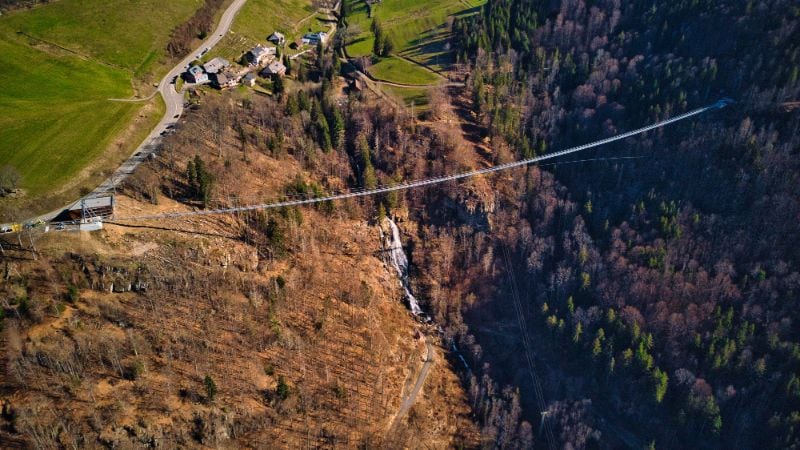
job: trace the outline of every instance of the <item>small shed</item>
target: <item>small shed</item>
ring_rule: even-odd
[[[256,80],[256,75],[252,73],[248,73],[243,77],[241,81],[242,85],[246,86],[251,87],[255,86]]]
[[[364,86],[362,80],[358,78],[350,78],[352,79],[348,79],[348,86],[349,90],[355,92],[359,92],[363,90]]]

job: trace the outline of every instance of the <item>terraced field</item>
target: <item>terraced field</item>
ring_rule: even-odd
[[[406,60],[399,57],[384,58],[369,68],[369,73],[378,79],[385,80],[397,83],[422,86],[429,85],[433,85],[440,81],[441,77],[412,62]]]
[[[401,87],[386,85],[381,87],[382,90],[393,96],[404,106],[409,109],[409,113],[417,115],[428,110],[429,108],[429,104],[428,89],[423,87]]]

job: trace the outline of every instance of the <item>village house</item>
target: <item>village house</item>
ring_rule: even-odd
[[[302,39],[302,43],[306,45],[316,45],[321,42],[323,45],[326,43],[328,36],[326,32],[321,31],[314,33],[308,33],[304,35]]]
[[[239,84],[241,77],[234,73],[229,71],[221,72],[220,73],[212,74],[214,84],[218,89],[222,89],[234,87]]]
[[[270,62],[270,60],[274,58],[277,53],[277,49],[274,47],[267,47],[259,45],[250,50],[246,53],[245,58],[250,65],[259,65],[266,62]]]
[[[202,66],[208,74],[214,74],[220,72],[226,68],[230,67],[231,63],[225,59],[220,57],[216,57]]]
[[[248,87],[252,87],[255,86],[256,80],[256,75],[252,73],[248,73],[241,79],[241,84]]]
[[[189,68],[186,74],[186,81],[197,84],[207,83],[210,80],[207,74],[201,66],[193,66]]]
[[[270,35],[267,39],[268,41],[280,46],[284,45],[286,40],[285,35],[277,31],[276,31]]]
[[[264,77],[275,77],[273,76],[282,77],[286,74],[286,67],[282,63],[278,61],[274,61],[262,70],[261,75]]]

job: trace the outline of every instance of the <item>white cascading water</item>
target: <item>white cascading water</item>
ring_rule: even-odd
[[[406,255],[403,250],[399,230],[397,226],[392,219],[387,217],[388,222],[391,230],[391,236],[388,236],[383,233],[382,227],[379,227],[382,240],[387,249],[390,264],[394,267],[397,272],[404,290],[407,302],[413,314],[425,323],[432,323],[432,318],[423,312],[409,288],[408,267],[408,260]],[[452,349],[464,366],[468,374],[472,374],[470,367],[456,345],[455,341],[451,341],[451,345]],[[443,330],[440,326],[436,326],[440,334],[444,334]]]
[[[411,292],[409,288],[408,271],[408,259],[402,247],[399,230],[397,226],[392,219],[387,217],[388,222],[391,230],[391,236],[384,236],[384,240],[387,246],[390,262],[397,272],[405,293],[406,300],[413,314],[416,316],[424,317],[424,313],[421,309],[417,300]]]

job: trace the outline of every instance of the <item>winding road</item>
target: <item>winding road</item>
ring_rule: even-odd
[[[208,51],[221,41],[224,35],[228,33],[236,15],[245,4],[247,0],[234,0],[224,12],[216,29],[199,47],[184,58],[163,77],[158,86],[157,92],[161,94],[166,106],[165,114],[152,131],[134,151],[129,158],[116,169],[111,176],[83,198],[89,198],[112,192],[117,187],[144,161],[159,148],[164,133],[177,123],[183,112],[184,106],[183,93],[177,91],[175,82],[182,72],[184,72],[189,64],[200,56],[201,52]],[[45,214],[23,221],[29,223],[34,223],[40,221],[47,222],[52,220],[56,217],[65,209],[77,202],[73,202],[63,207]],[[145,99],[109,99],[109,101],[140,101]],[[2,224],[1,228],[12,224]]]
[[[201,52],[207,52],[221,41],[230,28],[236,15],[246,2],[246,0],[234,0],[224,12],[216,29],[197,49],[189,54],[167,73],[159,83],[158,90],[164,100],[166,108],[164,115],[157,125],[126,161],[104,182],[87,196],[90,197],[111,192],[123,181],[145,160],[157,149],[162,139],[162,134],[178,121],[183,112],[184,104],[183,93],[177,91],[175,82],[182,72],[184,72],[189,64],[200,56]]]

